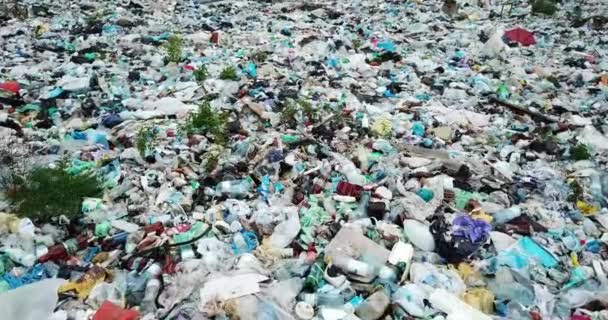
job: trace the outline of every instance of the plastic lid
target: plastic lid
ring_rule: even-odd
[[[314,316],[314,309],[309,303],[305,302],[298,302],[295,307],[295,312],[299,319],[305,320],[312,319]]]

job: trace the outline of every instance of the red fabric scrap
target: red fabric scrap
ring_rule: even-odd
[[[514,28],[516,29],[509,30],[505,32],[504,36],[508,41],[512,42],[516,42],[523,46],[528,46],[532,45],[536,43],[534,36],[534,33],[529,31],[522,28]]]

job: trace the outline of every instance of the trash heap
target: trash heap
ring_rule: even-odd
[[[16,10],[9,0],[0,6],[0,296],[1,319],[103,320],[300,319],[338,320],[417,319],[479,320],[492,319],[608,320],[608,170],[608,9],[604,0],[570,1],[370,1],[144,1],[28,1],[21,1]]]

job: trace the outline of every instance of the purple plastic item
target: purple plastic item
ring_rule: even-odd
[[[485,221],[480,219],[474,219],[467,215],[462,215],[457,217],[453,221],[453,235],[457,237],[465,237],[469,239],[472,243],[477,243],[486,240],[491,230],[491,225]]]

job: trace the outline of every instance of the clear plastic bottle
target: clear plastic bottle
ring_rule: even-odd
[[[514,206],[509,208],[501,210],[500,210],[493,214],[493,223],[496,225],[500,225],[505,223],[521,215],[521,210],[518,206]]]
[[[160,280],[157,278],[152,278],[147,282],[144,297],[141,303],[141,311],[144,313],[152,313],[156,311],[156,305],[155,301],[157,296],[160,289]]]
[[[365,192],[361,192],[361,196],[358,207],[351,213],[351,218],[353,219],[357,219],[365,217],[367,217],[367,208],[371,195],[372,194],[368,191],[363,191]]]
[[[604,173],[599,173],[601,174],[591,176],[591,191],[593,195],[602,205],[606,205],[608,196],[608,174]]]
[[[263,302],[260,306],[259,304],[257,315],[257,319],[262,320],[278,320],[279,318],[276,313],[276,311],[274,307],[270,304],[266,302]]]
[[[328,292],[324,293],[320,293],[316,294],[317,298],[317,306],[334,307],[340,307],[344,305],[345,304],[345,300],[343,296],[338,293],[335,293]]]
[[[243,179],[241,180],[237,180],[223,181],[218,184],[216,188],[216,193],[219,195],[226,195],[232,198],[241,198],[246,196],[250,192],[252,187],[252,183],[250,179]]]
[[[345,271],[364,278],[371,278],[375,276],[375,272],[374,267],[366,263],[344,255],[337,255],[333,257],[333,262],[336,266]]]
[[[295,209],[290,211],[287,215],[287,219],[276,226],[273,233],[268,240],[270,244],[277,248],[284,248],[288,246],[298,234],[300,230],[300,225],[298,213],[297,209]]]
[[[234,234],[233,239],[233,251],[235,254],[239,254],[249,252],[248,247],[244,237],[242,233],[238,232]]]

